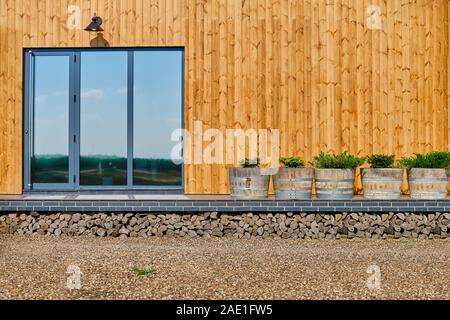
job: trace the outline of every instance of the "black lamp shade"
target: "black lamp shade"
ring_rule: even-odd
[[[103,28],[101,28],[102,20],[99,16],[94,16],[92,19],[92,21],[90,23],[84,30],[91,32],[99,32],[103,31]]]

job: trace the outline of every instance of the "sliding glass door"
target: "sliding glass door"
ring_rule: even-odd
[[[182,127],[183,81],[183,49],[135,49],[121,50],[117,49],[47,50],[25,51],[24,146],[24,190],[41,189],[45,190],[62,189],[74,190],[83,189],[183,188],[181,155],[173,156],[172,150],[179,142],[171,140],[172,132]]]
[[[128,53],[121,51],[103,52],[81,52],[80,93],[80,185],[89,186],[127,186],[127,85]]]
[[[180,127],[182,93],[182,55],[181,51],[171,50],[173,51],[140,51],[134,53],[134,72],[133,145],[133,181],[135,185],[181,185],[181,174],[180,157],[170,158],[173,145],[169,143],[173,131]]]
[[[25,124],[25,130],[24,139],[27,146],[28,156],[25,162],[26,166],[24,171],[27,182],[26,186],[45,187],[56,189],[73,188],[74,163],[71,155],[74,151],[71,139],[74,130],[73,119],[73,102],[71,94],[71,88],[74,83],[73,53],[57,53],[41,52],[33,55],[33,59],[27,59],[26,68],[30,78],[28,90],[24,100],[32,107],[26,109],[24,114]]]

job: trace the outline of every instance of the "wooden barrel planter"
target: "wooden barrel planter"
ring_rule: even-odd
[[[434,168],[412,168],[409,172],[409,177],[408,177],[410,193],[411,193],[411,198],[416,199],[432,200],[441,199],[445,199],[447,196],[448,177],[447,176],[446,169]]]
[[[275,195],[276,199],[282,200],[297,199],[310,199],[311,197],[313,176],[314,176],[314,168],[279,168],[277,173],[273,175],[273,179],[275,190]]]
[[[449,186],[450,180],[449,182],[450,174],[450,169],[447,168],[446,171],[448,185],[447,183],[447,192],[449,192],[450,190],[450,184]]]
[[[352,199],[354,192],[354,187],[355,169],[328,169],[316,168],[315,171],[316,193],[318,199]]]
[[[369,199],[392,200],[399,199],[401,194],[401,188],[403,176],[403,169],[393,168],[363,168],[362,171],[362,178],[363,190],[364,198]]]
[[[270,176],[261,174],[261,168],[229,168],[230,196],[236,199],[263,199],[268,197],[269,184]]]

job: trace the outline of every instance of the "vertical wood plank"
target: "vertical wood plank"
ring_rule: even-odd
[[[207,128],[218,128],[224,135],[227,128],[273,128],[281,130],[281,154],[303,156],[307,162],[321,151],[339,152],[345,150],[362,155],[374,152],[393,153],[398,157],[410,153],[449,149],[449,61],[448,0],[343,0],[329,1],[295,0],[122,0],[0,0],[0,105],[0,193],[20,193],[22,186],[22,80],[23,47],[89,47],[95,35],[67,28],[67,6],[72,3],[81,9],[81,29],[88,23],[94,12],[104,17],[104,37],[112,47],[143,46],[185,46],[185,127],[192,132],[195,120],[202,120]],[[228,193],[226,165],[199,164],[185,164],[185,185],[187,193]],[[382,30],[369,30],[366,25],[366,9],[371,3],[381,7]]]

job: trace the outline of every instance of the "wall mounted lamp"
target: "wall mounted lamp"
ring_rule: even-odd
[[[102,22],[102,18],[98,16],[94,13],[94,17],[92,18],[90,24],[83,30],[90,32],[100,32],[105,31],[101,27]]]

